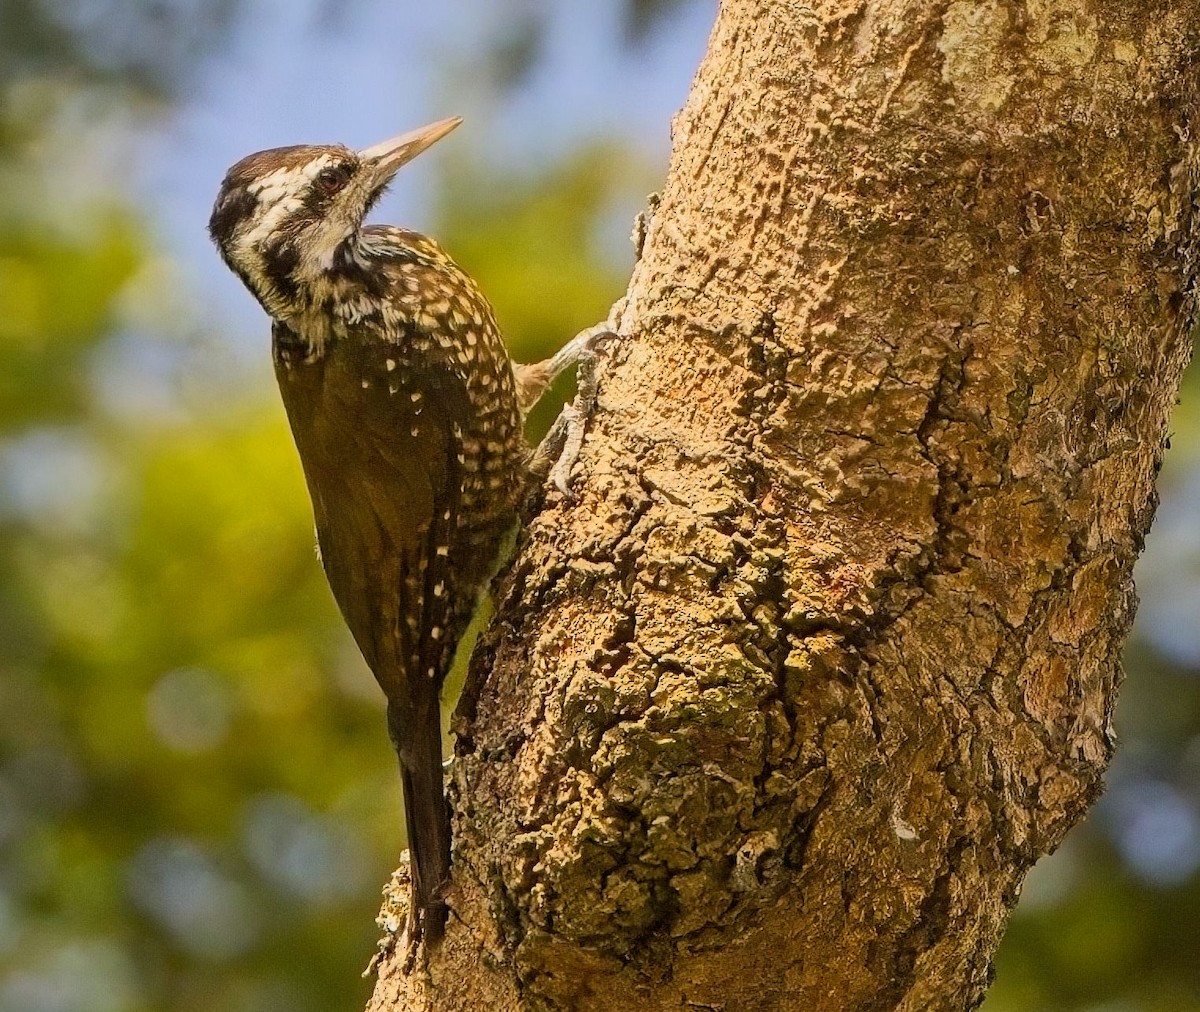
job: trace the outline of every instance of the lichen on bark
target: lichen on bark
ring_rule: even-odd
[[[1058,844],[1095,796],[1110,753],[1120,648],[1133,613],[1132,565],[1154,509],[1153,484],[1187,347],[1194,286],[1195,91],[1185,72],[1195,58],[1200,4],[876,2],[796,4],[725,0],[687,105],[676,120],[673,165],[645,234],[571,501],[556,499],[532,522],[473,663],[480,689],[462,715],[454,769],[456,922],[426,978],[385,965],[374,1008],[680,1008],[849,1010],[969,1008],[982,999],[995,946],[1026,869]]]

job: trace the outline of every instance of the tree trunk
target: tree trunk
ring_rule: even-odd
[[[993,953],[1028,867],[1055,847],[1096,796],[1113,746],[1111,716],[1134,599],[1130,572],[1151,518],[1167,420],[1188,353],[1196,253],[1191,210],[1199,158],[1191,140],[1200,3],[964,0],[725,0],[675,136],[669,179],[648,228],[581,461],[574,502],[554,500],[531,525],[474,662],[482,688],[463,714],[453,777],[456,842],[452,924],[426,975],[385,959],[371,1009],[929,1010],[972,1008],[983,999]]]

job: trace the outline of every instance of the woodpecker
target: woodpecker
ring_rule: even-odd
[[[556,454],[542,450],[535,466],[523,435],[524,415],[556,374],[586,357],[599,328],[583,333],[546,364],[513,366],[489,305],[472,279],[430,238],[400,227],[362,223],[399,168],[460,125],[456,116],[358,151],[339,145],[299,145],[260,151],[235,163],[223,180],[208,227],[221,256],[271,317],[275,372],[313,506],[319,556],[339,610],[387,699],[387,726],[401,766],[412,887],[407,934],[411,952],[423,940],[428,951],[443,935],[450,861],[450,823],[443,792],[440,692],[456,647],[498,562],[500,547],[515,525],[531,472]],[[569,454],[558,460],[553,478],[563,486]],[[580,439],[555,427],[570,452]],[[580,420],[577,412],[566,415],[567,429]]]

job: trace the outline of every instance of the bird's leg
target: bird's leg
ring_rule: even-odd
[[[565,495],[569,495],[570,473],[580,451],[587,422],[594,408],[598,391],[598,380],[596,371],[597,349],[604,341],[615,339],[619,336],[609,323],[605,322],[580,332],[551,358],[538,363],[515,366],[519,400],[524,413],[533,407],[556,377],[573,366],[578,368],[577,392],[574,401],[565,405],[547,434],[533,453],[529,464],[531,472],[542,480],[548,479]]]
[[[552,382],[565,371],[581,363],[584,358],[594,355],[594,346],[612,331],[608,323],[602,323],[582,331],[569,341],[551,357],[535,363],[517,364],[513,366],[517,387],[518,404],[522,413],[526,415],[536,405]]]

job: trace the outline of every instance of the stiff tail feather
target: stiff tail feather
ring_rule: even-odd
[[[449,812],[443,792],[443,783],[440,721],[435,713],[431,719],[417,720],[410,726],[400,756],[406,825],[410,858],[411,899],[410,924],[429,946],[435,945],[443,936],[447,915],[447,908],[443,892],[449,880],[450,856],[450,827]]]

